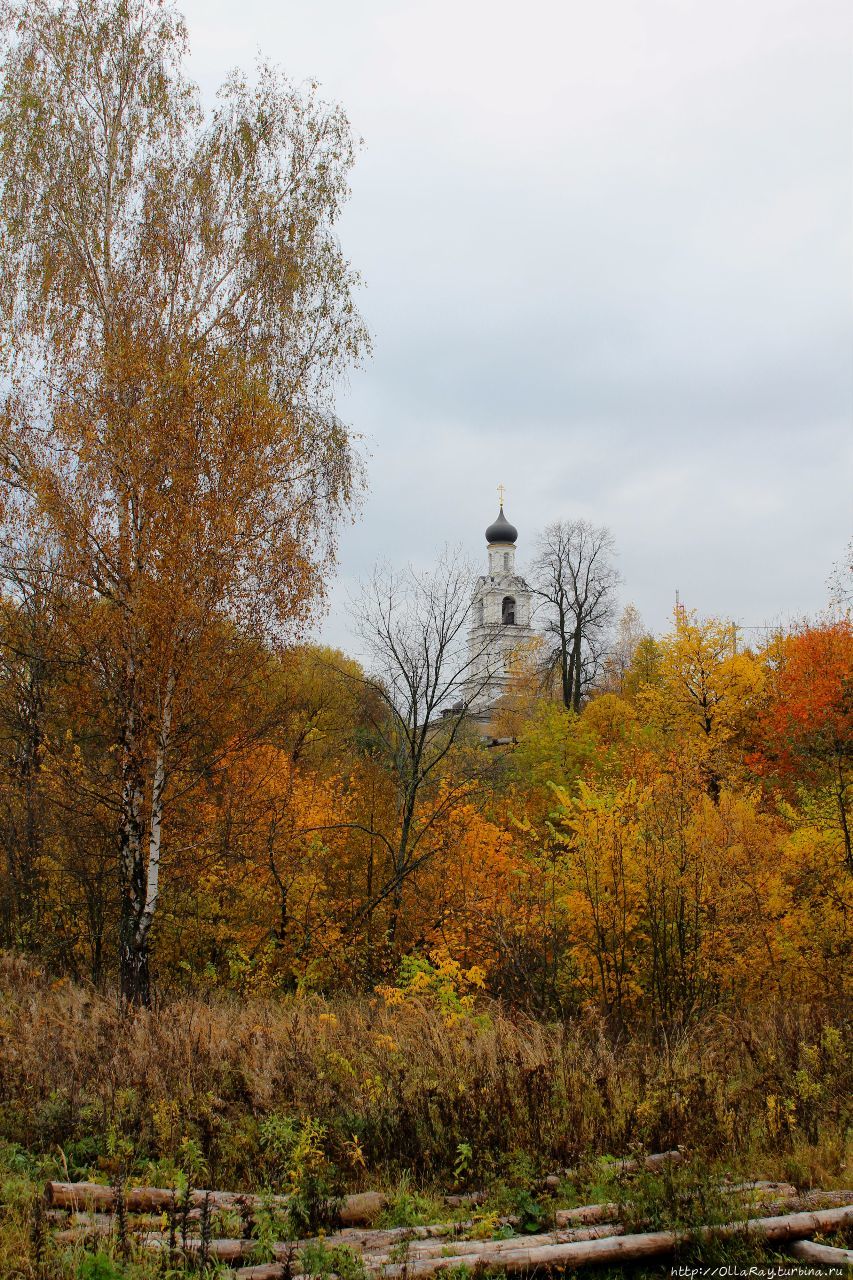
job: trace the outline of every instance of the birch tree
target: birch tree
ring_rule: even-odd
[[[209,115],[181,69],[187,42],[182,20],[164,0],[10,0],[5,4],[0,125],[0,209],[5,481],[47,523],[66,581],[86,598],[114,719],[117,863],[121,882],[120,966],[123,997],[134,1003],[150,999],[149,950],[159,894],[164,825],[177,742],[186,754],[198,658],[236,627],[279,644],[301,629],[322,595],[322,574],[334,552],[336,520],[354,497],[359,475],[349,434],[333,413],[336,379],[367,349],[366,333],[353,301],[354,276],[332,231],[346,195],[354,142],[342,110],[324,105],[314,87],[297,92],[276,69],[261,64],[254,81],[232,74]]]

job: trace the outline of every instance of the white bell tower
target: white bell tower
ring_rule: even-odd
[[[467,682],[469,709],[476,715],[484,716],[509,685],[513,654],[536,635],[532,625],[532,593],[525,580],[516,573],[515,560],[518,531],[505,517],[503,508],[504,486],[498,485],[500,507],[498,517],[486,530],[488,570],[476,580],[473,593],[469,637],[470,674]]]

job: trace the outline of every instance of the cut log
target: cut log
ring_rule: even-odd
[[[442,1197],[444,1204],[450,1208],[463,1208],[471,1206],[478,1206],[484,1203],[488,1197],[486,1191],[475,1191],[475,1192],[455,1194],[447,1194]]]
[[[49,1206],[77,1210],[111,1211],[114,1206],[114,1192],[111,1186],[89,1182],[67,1183],[49,1181],[45,1188],[45,1198]],[[179,1195],[171,1189],[148,1187],[129,1187],[124,1189],[124,1198],[127,1211],[133,1213],[161,1213],[169,1209]],[[255,1194],[195,1189],[190,1194],[191,1207],[200,1208],[208,1195],[210,1207],[216,1209],[239,1209],[241,1203],[253,1208],[262,1203],[263,1198]],[[269,1201],[278,1207],[286,1208],[290,1198],[284,1196],[272,1196]]]
[[[853,1191],[833,1191],[813,1190],[805,1192],[798,1192],[775,1199],[758,1198],[747,1201],[745,1205],[751,1216],[770,1216],[793,1212],[849,1205],[853,1203]]]
[[[456,1223],[432,1224],[422,1226],[367,1230],[350,1228],[309,1239],[302,1239],[295,1242],[295,1249],[300,1250],[309,1245],[321,1243],[330,1247],[344,1245],[358,1253],[369,1254],[385,1253],[402,1243],[437,1240],[451,1240],[458,1239],[475,1225],[472,1221]],[[498,1225],[517,1225],[518,1219],[498,1219]]]
[[[583,1206],[577,1208],[556,1210],[555,1221],[557,1227],[568,1227],[574,1224],[589,1224],[617,1220],[623,1207],[611,1201],[606,1203]]]
[[[376,1222],[386,1207],[388,1202],[384,1194],[374,1191],[363,1192],[344,1197],[337,1216],[340,1223],[345,1226],[371,1225]]]
[[[464,1257],[468,1255],[481,1255],[485,1247],[499,1256],[502,1251],[524,1246],[533,1247],[544,1244],[568,1243],[608,1237],[623,1234],[623,1228],[615,1223],[595,1225],[550,1233],[516,1237],[494,1241],[463,1240],[454,1242],[440,1241],[413,1241],[408,1245],[407,1258],[412,1259],[447,1256]]]
[[[746,1235],[772,1243],[784,1243],[853,1224],[853,1205],[828,1210],[753,1220],[748,1223],[733,1223],[712,1227],[702,1227],[691,1233],[668,1231],[607,1237],[588,1241],[529,1246],[513,1241],[485,1243],[478,1254],[467,1256],[469,1266],[487,1266],[511,1273],[531,1271],[538,1267],[574,1268],[593,1263],[617,1263],[670,1256],[679,1246],[690,1240],[705,1240]],[[453,1256],[410,1261],[401,1265],[381,1267],[382,1280],[395,1280],[431,1275],[459,1264]]]
[[[90,1182],[64,1183],[51,1181],[46,1184],[45,1198],[49,1206],[74,1210],[88,1209],[110,1211],[114,1206],[114,1192],[112,1187]],[[196,1189],[191,1192],[190,1201],[193,1207],[200,1208],[208,1196],[211,1209],[239,1209],[241,1205],[253,1208],[269,1203],[286,1210],[290,1197],[278,1195],[266,1198],[256,1194]],[[387,1205],[387,1197],[378,1192],[372,1191],[345,1196],[339,1210],[339,1221],[347,1226],[372,1225]],[[124,1192],[125,1205],[128,1212],[165,1212],[174,1202],[174,1192],[170,1189],[146,1187],[129,1187]]]
[[[207,1253],[210,1258],[223,1263],[238,1263],[245,1259],[249,1259],[258,1246],[258,1241],[250,1239],[213,1239],[208,1242]],[[276,1262],[280,1265],[290,1263],[296,1256],[295,1242],[278,1242],[271,1246]],[[168,1247],[168,1240],[160,1233],[144,1236],[142,1240],[143,1247],[159,1251]],[[202,1243],[198,1237],[186,1240],[186,1247],[179,1250],[188,1255],[194,1255],[200,1252]]]
[[[58,1242],[71,1244],[95,1238],[101,1239],[109,1237],[117,1232],[117,1220],[114,1214],[89,1214],[76,1213],[72,1216],[70,1224],[64,1229],[55,1232],[53,1238]],[[131,1218],[128,1222],[128,1234],[137,1235],[142,1228],[137,1220]],[[151,1228],[145,1228],[145,1233],[149,1234]]]
[[[92,1234],[110,1234],[115,1227],[116,1219],[115,1214],[99,1213],[70,1212],[63,1210],[48,1210],[44,1212],[48,1221],[56,1223],[66,1229],[76,1229],[80,1231],[88,1231]],[[145,1220],[150,1225],[160,1225],[160,1220],[149,1215]],[[131,1225],[135,1227],[140,1224],[141,1219],[133,1219]]]
[[[754,1181],[731,1184],[723,1182],[720,1186],[720,1190],[725,1193],[744,1196],[756,1193],[771,1194],[777,1199],[789,1198],[793,1199],[797,1198],[799,1193],[793,1185],[781,1182],[763,1181]]]
[[[651,1153],[640,1160],[633,1157],[624,1157],[616,1160],[608,1159],[607,1163],[615,1172],[628,1174],[637,1172],[642,1168],[652,1171],[660,1168],[668,1163],[682,1163],[688,1156],[684,1149],[680,1148],[660,1153]],[[566,1168],[560,1173],[550,1175],[544,1180],[546,1184],[551,1183],[552,1179],[558,1184],[563,1180],[573,1180],[583,1174],[584,1168]]]
[[[840,1206],[853,1203],[853,1189],[839,1189],[831,1190],[813,1189],[801,1194],[800,1198],[810,1205],[833,1205]]]
[[[649,1171],[659,1170],[669,1164],[681,1164],[686,1158],[684,1151],[676,1149],[661,1153],[649,1154],[641,1159],[631,1158],[626,1158],[616,1161],[613,1167],[617,1173],[624,1174],[638,1172],[642,1169]]]
[[[826,1245],[807,1240],[801,1240],[791,1245],[788,1251],[799,1260],[819,1264],[825,1266],[843,1266],[850,1267],[853,1263],[853,1249],[839,1248]]]

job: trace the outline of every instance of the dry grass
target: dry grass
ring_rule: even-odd
[[[30,1151],[57,1153],[70,1170],[103,1167],[120,1151],[132,1168],[188,1164],[196,1182],[251,1187],[281,1180],[284,1174],[269,1124],[314,1119],[325,1131],[322,1144],[341,1186],[386,1183],[406,1171],[419,1183],[459,1183],[527,1177],[640,1145],[652,1150],[686,1144],[709,1160],[806,1183],[844,1180],[851,1060],[841,1030],[814,1009],[767,1008],[707,1020],[667,1043],[639,1037],[614,1043],[594,1015],[569,1025],[545,1025],[490,1009],[486,1017],[447,1025],[436,1011],[413,1002],[389,1010],[379,1001],[175,999],[156,1011],[121,1018],[115,1003],[87,989],[47,978],[12,956],[0,961],[0,1136]]]

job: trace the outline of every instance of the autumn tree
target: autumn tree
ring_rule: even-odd
[[[405,885],[436,852],[431,839],[444,815],[467,784],[467,772],[451,777],[447,770],[467,719],[467,708],[487,686],[493,673],[487,645],[473,649],[468,641],[472,573],[455,552],[447,550],[430,573],[377,569],[353,609],[354,625],[361,640],[373,705],[369,715],[373,754],[389,779],[394,797],[394,826],[387,831],[370,824],[358,824],[381,842],[387,857],[387,868],[361,913],[368,916],[385,902],[389,907],[385,939],[392,944],[399,924]]]
[[[756,760],[763,772],[810,787],[827,791],[841,837],[847,870],[853,873],[853,624],[847,620],[800,628],[791,634],[773,640],[768,649],[768,697],[755,731],[760,744]]]
[[[233,969],[235,955],[245,970],[276,977],[283,987],[343,971],[347,941],[342,935],[361,902],[362,839],[347,827],[338,826],[352,808],[361,813],[367,779],[359,768],[358,734],[363,722],[363,671],[339,651],[305,643],[266,659],[258,693],[260,706],[250,710],[249,721],[264,724],[264,731],[249,743],[236,731],[206,790],[205,811],[196,836],[195,851],[203,849],[205,905],[215,923],[216,945],[208,950],[208,963]],[[183,870],[184,890],[191,892],[199,865],[198,854]],[[208,931],[200,928],[195,954],[204,955]]]
[[[661,678],[661,649],[658,641],[651,634],[640,638],[635,646],[629,668],[622,677],[622,695],[634,699],[644,689],[659,685]]]
[[[762,666],[750,652],[738,650],[734,624],[716,619],[700,619],[692,613],[676,622],[675,628],[658,642],[658,668],[655,681],[641,689],[640,700],[650,721],[670,737],[676,735],[702,758],[709,796],[718,797],[727,748],[742,732],[757,707],[762,681]]]
[[[112,715],[117,854],[122,894],[120,948],[123,995],[135,1003],[149,1000],[149,941],[158,901],[163,824],[179,740],[186,765],[197,668],[228,648],[229,626],[277,642],[298,631],[321,593],[323,569],[333,552],[335,521],[354,495],[355,473],[349,436],[332,412],[335,377],[365,349],[365,333],[352,301],[354,278],[331,230],[346,195],[353,145],[344,113],[289,85],[275,69],[261,65],[255,83],[233,74],[207,118],[181,68],[187,37],[174,9],[159,0],[13,0],[6,6],[0,141],[6,480],[46,525],[65,577],[86,599]]]
[[[342,979],[346,959],[341,932],[348,917],[347,882],[347,830],[333,828],[348,812],[345,781],[334,774],[318,772],[293,761],[291,753],[265,740],[239,750],[224,759],[215,785],[194,800],[194,809],[200,822],[188,856],[173,858],[169,893],[163,897],[158,945],[175,965],[251,991],[294,988]]]
[[[531,569],[533,590],[540,603],[546,633],[552,643],[550,657],[552,668],[558,675],[561,694],[565,708],[579,711],[583,696],[598,674],[605,650],[605,637],[613,616],[619,575],[613,563],[614,545],[611,533],[604,527],[597,527],[584,520],[558,521],[548,526],[538,541],[537,553]]]
[[[334,648],[308,643],[294,646],[276,659],[268,686],[270,712],[275,719],[274,743],[288,753],[294,763],[333,769],[346,768],[351,745],[364,719],[364,700],[363,672],[358,662]]]
[[[651,639],[644,626],[639,610],[632,604],[627,604],[619,617],[615,634],[603,661],[600,686],[607,692],[621,694],[626,692],[630,683],[630,676],[640,646]]]
[[[636,886],[638,829],[637,812],[639,802],[635,782],[629,781],[624,789],[610,796],[598,793],[582,784],[575,799],[559,788],[554,789],[561,817],[552,837],[563,854],[563,890],[573,925],[574,947],[582,980],[598,995],[607,1014],[616,1026],[622,1025],[638,987],[632,965],[640,927]]]

